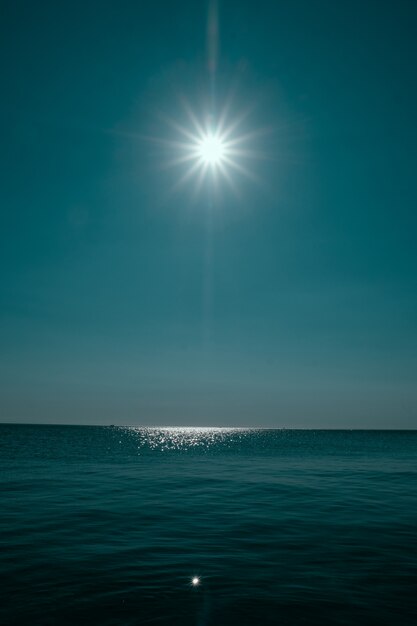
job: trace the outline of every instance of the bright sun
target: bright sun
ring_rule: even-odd
[[[221,163],[225,156],[226,147],[224,143],[220,137],[213,134],[208,134],[202,138],[198,145],[198,153],[203,162],[214,166]]]
[[[240,175],[259,182],[257,177],[245,163],[256,155],[252,148],[251,144],[263,131],[242,132],[242,125],[249,112],[245,111],[235,116],[233,120],[228,121],[228,115],[230,104],[229,100],[220,110],[216,119],[206,114],[202,121],[187,102],[183,100],[183,104],[188,122],[183,125],[168,117],[164,119],[178,135],[178,139],[168,140],[155,138],[156,141],[161,142],[172,150],[172,159],[167,162],[168,167],[184,167],[183,174],[178,177],[172,189],[177,189],[194,177],[195,181],[195,191],[198,192],[202,187],[204,180],[208,179],[217,188],[219,181],[224,181],[237,196],[239,195],[238,182],[235,177]]]

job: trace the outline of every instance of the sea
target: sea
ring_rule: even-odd
[[[14,425],[1,424],[0,429],[0,625],[45,626],[114,625],[213,626],[321,626],[334,625],[417,626],[417,431],[357,431],[224,428]]]

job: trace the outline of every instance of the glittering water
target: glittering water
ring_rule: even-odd
[[[177,450],[195,448],[208,448],[216,445],[222,444],[227,447],[234,446],[246,435],[253,433],[253,429],[226,428],[214,427],[181,427],[139,428],[131,427],[126,430],[134,437],[134,443],[137,443],[138,449],[145,448],[150,448],[154,450]]]
[[[12,426],[2,425],[0,429],[0,570],[1,582],[0,624],[61,625],[230,625],[385,625],[417,625],[417,432],[309,431],[202,428],[155,428]]]

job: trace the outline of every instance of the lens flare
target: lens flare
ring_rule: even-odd
[[[159,144],[164,151],[161,167],[178,168],[178,175],[170,192],[174,192],[187,183],[194,181],[196,193],[201,189],[205,180],[218,190],[221,182],[225,183],[237,197],[241,196],[241,178],[250,179],[258,184],[261,182],[254,170],[254,159],[265,158],[257,146],[259,140],[265,133],[265,129],[249,130],[247,119],[253,107],[240,111],[232,111],[231,99],[227,98],[225,104],[219,107],[216,115],[208,112],[207,107],[203,106],[201,115],[181,96],[180,103],[182,110],[181,121],[161,113],[158,118],[168,126],[170,138],[156,137],[150,138]]]
[[[226,147],[221,137],[211,134],[207,134],[200,142],[198,147],[198,151],[201,158],[204,162],[209,164],[213,166],[220,164],[223,160],[225,156],[226,151]]]

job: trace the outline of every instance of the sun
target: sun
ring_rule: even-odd
[[[194,181],[194,193],[198,193],[203,187],[205,180],[217,192],[221,183],[226,183],[237,198],[241,197],[241,182],[238,178],[247,178],[259,184],[259,179],[254,170],[254,159],[262,158],[255,144],[264,133],[263,129],[251,130],[247,123],[247,117],[252,109],[248,108],[241,111],[231,111],[232,107],[231,99],[227,98],[225,104],[219,107],[216,115],[207,112],[207,108],[203,106],[203,111],[200,115],[182,96],[180,100],[184,119],[180,121],[162,113],[159,119],[169,127],[170,137],[165,139],[161,136],[152,138],[164,148],[162,167],[178,168],[178,174],[170,192],[174,192],[188,182]]]
[[[212,166],[220,165],[224,161],[226,154],[226,145],[222,138],[216,134],[208,133],[199,142],[197,151],[200,157],[203,162]]]

